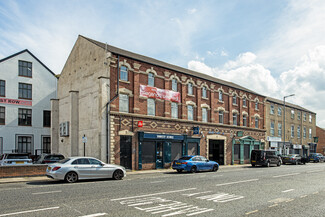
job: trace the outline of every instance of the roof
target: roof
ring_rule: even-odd
[[[300,106],[290,103],[286,102],[286,106],[289,107],[304,111],[311,113],[316,114],[316,113],[306,109]],[[284,104],[283,100],[281,100],[269,97],[266,97],[266,100],[270,102],[273,102],[274,103],[283,105]]]
[[[19,52],[7,57],[0,60],[0,63],[12,58],[21,54],[25,52],[29,53],[34,59],[35,59],[45,68],[53,75],[56,77],[56,74],[54,73],[43,63],[35,56],[27,49],[23,50]]]
[[[187,69],[171,64],[157,60],[153,58],[134,53],[129,51],[118,48],[89,38],[79,35],[81,37],[91,42],[104,49],[106,49],[111,52],[122,56],[127,57],[144,62],[161,67],[179,72],[185,74],[196,77],[204,79],[230,87],[245,91],[257,95],[265,97],[265,96],[243,87],[234,83],[222,80],[215,77],[211,76],[191,70]]]

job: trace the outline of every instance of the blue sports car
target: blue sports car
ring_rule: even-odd
[[[194,173],[198,171],[216,171],[219,169],[219,165],[217,162],[208,160],[204,157],[200,156],[184,156],[179,159],[174,161],[172,165],[172,168],[178,172],[182,172],[183,170],[189,172]]]

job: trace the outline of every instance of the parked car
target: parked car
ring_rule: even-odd
[[[48,164],[57,162],[65,158],[62,154],[52,154],[44,153],[40,155],[39,155],[34,162],[34,164]]]
[[[217,162],[213,161],[211,161],[202,156],[195,156],[189,155],[191,156],[184,156],[180,158],[172,163],[172,168],[178,172],[181,173],[179,172],[185,171],[194,173],[198,171],[216,171],[219,169],[219,165]]]
[[[32,159],[30,159],[29,154],[19,153],[6,153],[8,154],[4,154],[0,155],[0,166],[5,166],[10,165],[8,166],[15,165],[31,165],[32,163]]]
[[[79,180],[88,179],[112,178],[116,180],[122,180],[126,175],[126,171],[124,167],[117,165],[107,164],[95,158],[89,157],[70,157],[49,165],[46,170],[46,176],[53,179],[58,180],[64,180],[70,183],[73,183]]]
[[[280,155],[279,157],[276,151],[268,150],[252,150],[251,153],[251,164],[254,168],[255,165],[260,165],[269,167],[269,166],[273,164],[274,165],[281,166],[282,161]]]
[[[318,153],[313,153],[311,154],[310,154],[308,158],[309,162],[324,162],[325,160],[325,158],[322,154]]]
[[[282,157],[282,163],[285,164],[293,164],[298,165],[296,164],[302,163],[302,157],[300,155],[296,154],[288,154],[290,155],[286,155]]]

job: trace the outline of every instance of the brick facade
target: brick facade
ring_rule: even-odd
[[[316,127],[316,135],[318,138],[318,140],[316,152],[325,155],[325,129],[321,128],[317,126]]]

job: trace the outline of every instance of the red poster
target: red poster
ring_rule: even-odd
[[[32,101],[20,100],[14,99],[0,98],[0,103],[7,104],[21,105],[24,106],[32,106]]]
[[[181,101],[180,97],[180,93],[178,92],[173,91],[169,90],[161,89],[158,88],[145,85],[140,85],[140,96],[151,98],[161,99],[163,100],[167,100],[180,103]]]

